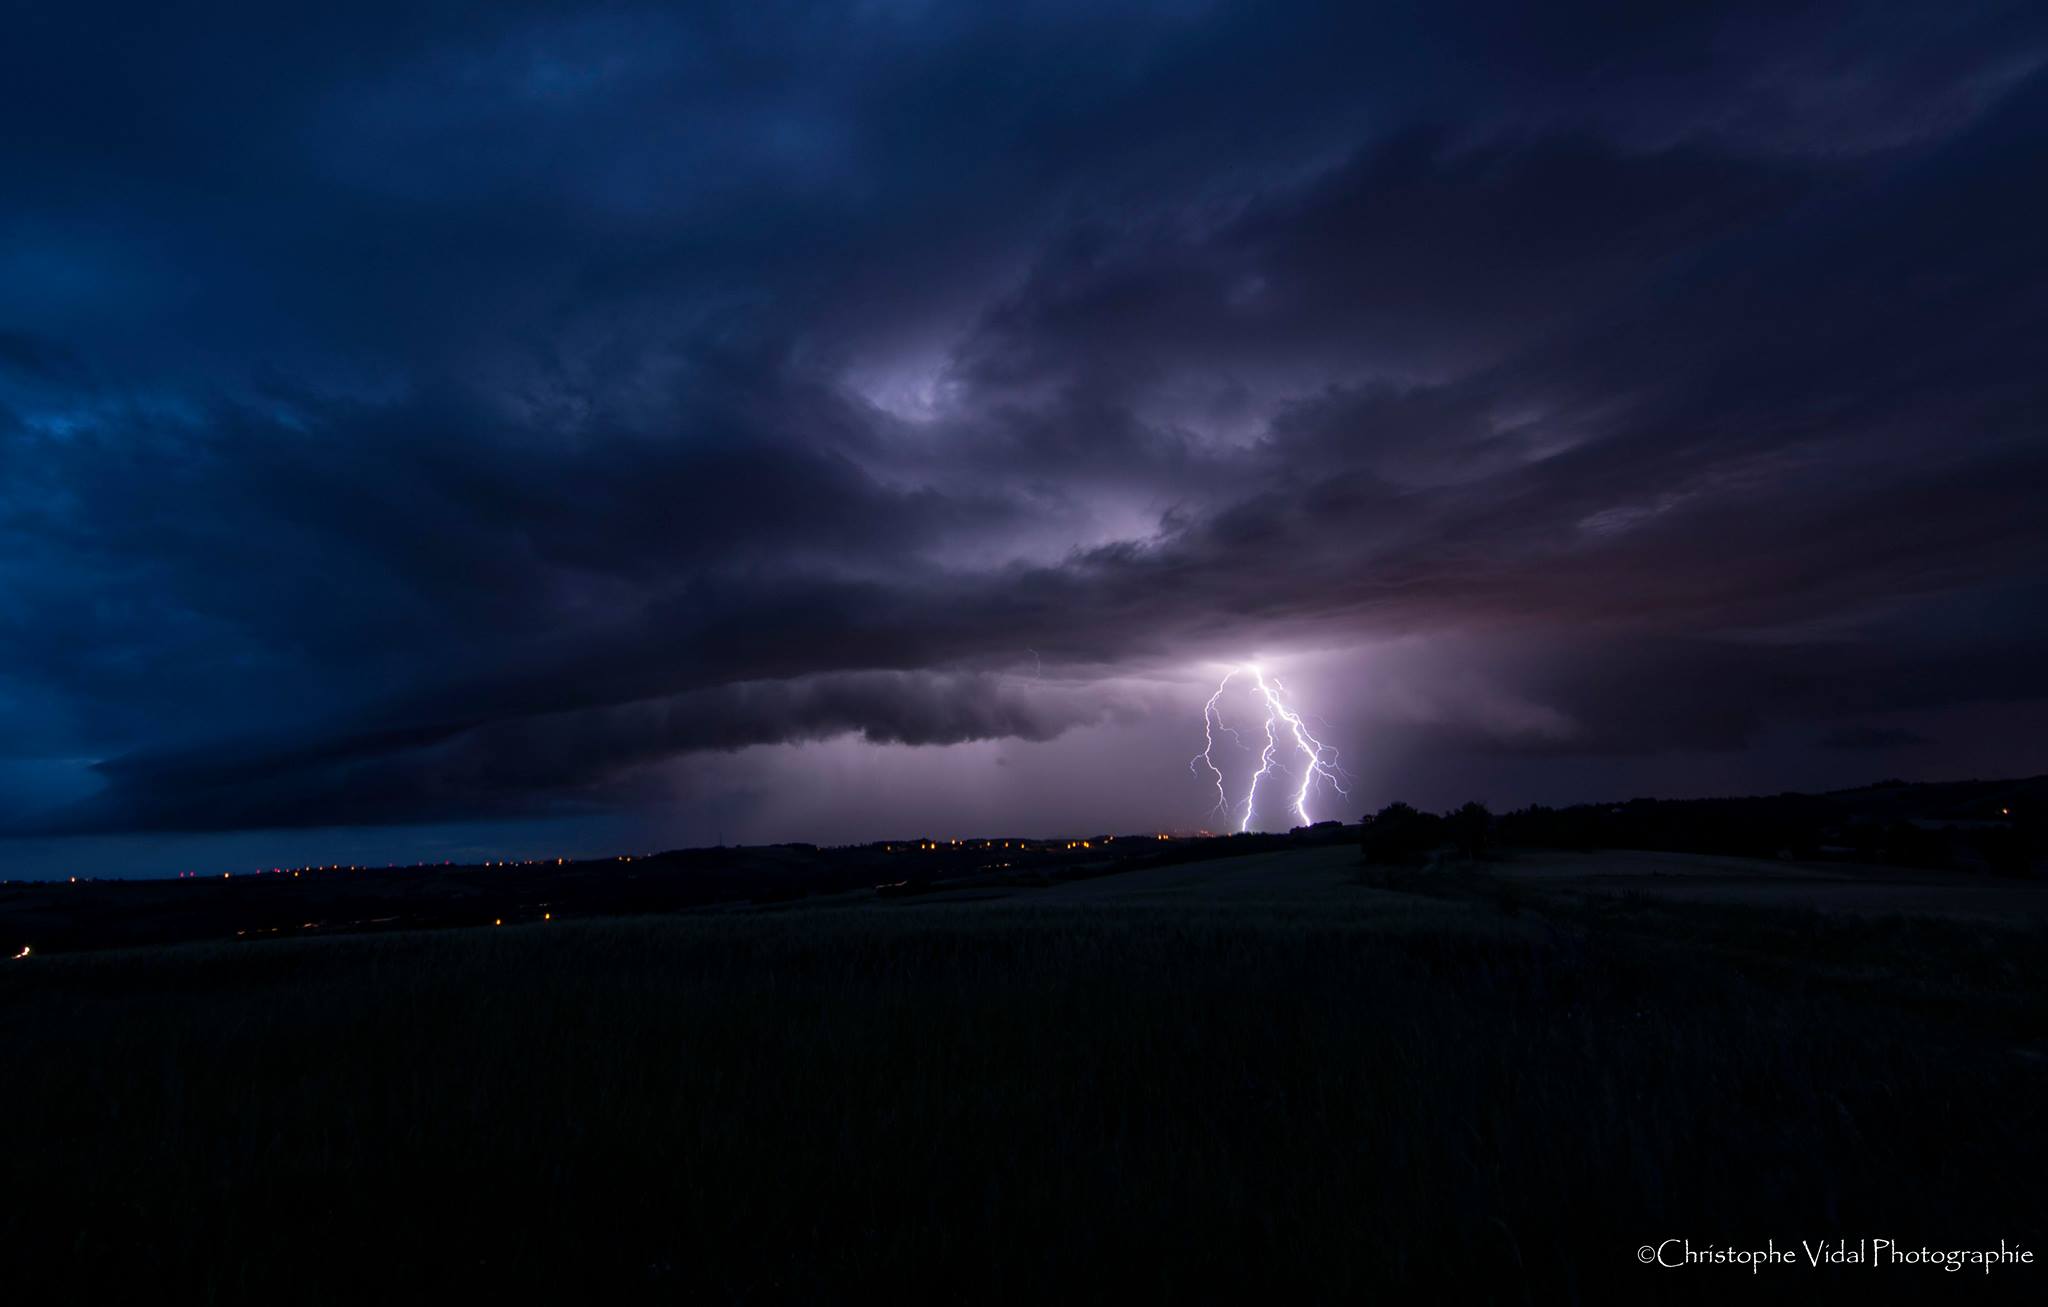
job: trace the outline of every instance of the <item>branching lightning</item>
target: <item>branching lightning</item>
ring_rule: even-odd
[[[1206,767],[1212,776],[1218,799],[1212,812],[1227,812],[1230,806],[1225,789],[1225,778],[1222,771],[1214,765],[1215,732],[1219,730],[1229,734],[1242,748],[1242,743],[1235,731],[1223,724],[1218,705],[1230,678],[1228,674],[1205,704],[1204,715],[1205,749],[1190,761],[1190,769],[1193,773],[1198,763]]]
[[[1217,733],[1227,734],[1240,747],[1245,747],[1237,732],[1223,723],[1219,703],[1233,679],[1242,674],[1252,679],[1256,694],[1265,707],[1265,742],[1258,768],[1249,781],[1238,828],[1240,832],[1250,830],[1260,781],[1271,773],[1289,771],[1280,762],[1283,753],[1299,752],[1305,760],[1292,806],[1303,825],[1313,824],[1307,802],[1321,780],[1341,795],[1345,794],[1336,748],[1322,744],[1309,730],[1301,714],[1287,705],[1285,686],[1276,678],[1268,678],[1256,664],[1237,664],[1228,670],[1204,706],[1205,749],[1189,761],[1191,771],[1200,776],[1200,768],[1208,769],[1218,796],[1214,811],[1226,813],[1234,811],[1225,786],[1225,777],[1214,758]],[[1283,749],[1283,738],[1292,747]]]

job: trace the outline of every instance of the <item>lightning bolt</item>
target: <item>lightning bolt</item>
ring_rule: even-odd
[[[1259,782],[1273,772],[1288,770],[1280,765],[1283,738],[1306,759],[1292,806],[1304,826],[1314,823],[1307,804],[1319,780],[1328,783],[1340,796],[1345,794],[1336,748],[1323,744],[1309,729],[1301,714],[1287,704],[1285,687],[1276,677],[1268,678],[1256,664],[1246,663],[1229,668],[1204,706],[1205,749],[1190,760],[1190,770],[1200,776],[1200,768],[1207,768],[1219,797],[1214,811],[1231,812],[1223,774],[1213,758],[1218,730],[1243,747],[1243,742],[1235,731],[1223,724],[1219,703],[1231,682],[1241,674],[1249,677],[1266,710],[1264,725],[1266,739],[1259,766],[1248,785],[1238,830],[1248,832],[1254,813]]]
[[[1230,806],[1225,788],[1224,773],[1214,764],[1213,755],[1218,730],[1228,734],[1242,747],[1242,742],[1235,731],[1222,723],[1219,702],[1236,670],[1232,669],[1205,703],[1204,715],[1205,749],[1189,761],[1190,770],[1199,776],[1195,769],[1199,763],[1211,773],[1218,798],[1212,812],[1229,812]]]

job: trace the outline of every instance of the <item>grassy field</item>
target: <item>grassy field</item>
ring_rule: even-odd
[[[1671,1236],[1725,1244],[1876,1235],[1940,1247],[2016,1241],[2048,1254],[2048,935],[2035,915],[1996,925],[1558,888],[1555,875],[1452,872],[1365,885],[1345,848],[1148,871],[1003,896],[843,897],[779,909],[85,955],[0,967],[0,1120],[6,1132],[0,1226],[8,1282],[84,1301],[381,1301],[555,1292],[576,1301],[846,1299],[883,1293],[964,1301],[1408,1297],[1502,1301],[1720,1298],[1756,1284],[1743,1270],[1640,1268],[1635,1248]],[[1770,1272],[1782,1290],[2041,1292],[2039,1266],[1964,1283],[1933,1268],[1814,1272]]]

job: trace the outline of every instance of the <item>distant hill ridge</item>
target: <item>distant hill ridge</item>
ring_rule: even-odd
[[[1872,863],[2021,875],[2039,873],[2048,850],[2044,843],[2044,817],[2048,817],[2048,775],[2016,779],[1913,782],[1894,780],[1827,793],[1683,799],[1637,799],[1554,808],[1536,804],[1496,816],[1475,803],[1438,818],[1397,803],[1368,818],[1363,834],[1368,856],[1396,862],[1429,848],[1453,845],[1475,854],[1500,845],[1576,849],[1626,848]]]

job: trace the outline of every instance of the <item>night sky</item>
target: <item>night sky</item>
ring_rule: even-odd
[[[2048,770],[2048,5],[1281,3],[462,5],[364,0],[314,15],[295,5],[15,6],[0,53],[0,861],[8,875],[155,874],[291,863],[604,853],[702,843],[1228,827],[1201,775],[1202,705],[1228,664],[1257,658],[1341,756],[1349,795],[1318,791],[1314,816],[1351,818],[1398,798],[1429,807],[1732,793]],[[1258,734],[1248,697],[1225,720]]]

